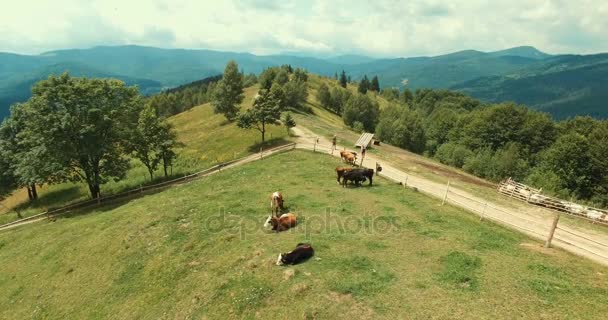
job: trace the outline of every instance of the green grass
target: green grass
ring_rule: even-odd
[[[478,217],[451,206],[440,206],[439,201],[379,178],[373,187],[343,188],[336,183],[333,170],[340,160],[323,155],[300,151],[291,151],[154,194],[58,219],[54,222],[43,222],[0,233],[0,319],[179,318],[239,319],[270,318],[374,319],[433,318],[502,319],[507,318],[602,319],[608,311],[608,276],[604,267],[559,250],[552,250],[550,255],[519,244],[535,242],[524,236],[489,223],[480,223]],[[280,234],[265,232],[261,227],[268,212],[267,195],[278,189],[285,193],[287,207],[299,216],[298,228]],[[299,242],[310,242],[315,249],[315,257],[296,267],[274,266],[278,253],[290,250]],[[295,270],[291,278],[284,275],[285,270]]]
[[[246,156],[259,151],[261,146],[261,136],[258,131],[239,129],[235,123],[227,123],[222,115],[214,114],[211,104],[207,103],[177,115],[169,119],[177,131],[179,139],[185,146],[177,150],[178,157],[171,172],[171,179],[199,171],[217,164]],[[2,202],[7,208],[16,208],[21,211],[24,217],[40,213],[50,208],[55,208],[78,201],[89,199],[89,192],[85,183],[64,183],[56,185],[46,186],[40,189],[39,199],[31,204],[27,199],[27,193],[23,190],[18,191],[10,198]],[[117,182],[111,181],[102,186],[102,195],[109,195],[127,191],[139,186],[159,182],[165,180],[161,167],[155,171],[155,181],[151,182],[146,168],[138,160],[133,160],[125,179]],[[278,126],[268,126],[266,148],[286,143],[287,133],[284,127]],[[245,98],[242,104],[243,109],[252,105],[255,94],[259,88],[255,86],[245,89]],[[5,207],[0,206],[0,224],[7,223],[18,219],[15,212],[8,212]]]

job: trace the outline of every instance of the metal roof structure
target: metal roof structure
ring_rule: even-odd
[[[374,134],[372,133],[363,133],[360,137],[355,144],[356,147],[360,147],[365,146],[366,148],[369,147],[374,136]]]

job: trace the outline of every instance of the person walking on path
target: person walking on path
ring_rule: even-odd
[[[363,146],[362,144],[361,149],[361,162],[360,166],[362,166],[365,156],[366,150],[366,146]]]
[[[332,138],[332,144],[331,153],[333,156],[333,153],[336,148],[336,143],[337,138],[335,134],[334,134]]]

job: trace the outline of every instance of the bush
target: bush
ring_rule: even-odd
[[[379,112],[379,106],[377,102],[373,101],[366,95],[357,94],[357,95],[351,97],[346,104],[343,114],[343,120],[346,125],[353,127],[356,121],[362,123],[365,131],[374,132],[375,127],[378,120]]]
[[[424,150],[426,142],[425,133],[421,118],[417,113],[404,106],[391,105],[381,113],[380,120],[376,128],[376,132],[379,138],[384,141],[400,147],[405,148],[413,152],[422,153]]]
[[[472,151],[461,145],[454,143],[450,142],[442,145],[438,148],[434,158],[438,159],[441,162],[458,168],[462,168],[465,162],[465,160],[473,155]]]

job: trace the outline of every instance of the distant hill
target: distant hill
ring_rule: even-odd
[[[102,46],[88,49],[57,50],[34,56],[0,53],[0,118],[6,115],[10,104],[27,99],[31,85],[53,73],[57,74],[66,71],[78,76],[113,77],[121,79],[130,84],[136,84],[147,94],[178,86],[222,73],[225,65],[229,60],[236,60],[244,72],[258,74],[267,67],[285,64],[305,68],[313,73],[330,76],[345,70],[355,81],[366,75],[379,77],[381,87],[406,87],[414,90],[420,88],[454,88],[488,101],[513,100],[524,103],[533,102],[532,106],[546,110],[559,117],[572,113],[564,110],[592,110],[587,113],[604,118],[608,113],[598,108],[595,96],[602,91],[603,82],[585,88],[594,93],[583,92],[581,87],[571,82],[555,84],[562,91],[577,92],[570,95],[547,95],[543,92],[528,94],[535,99],[522,99],[519,86],[510,82],[525,77],[532,81],[538,76],[587,67],[578,71],[580,76],[587,76],[606,57],[565,55],[552,56],[529,46],[518,47],[494,52],[467,50],[438,56],[386,59],[379,59],[358,55],[344,55],[330,58],[310,57],[298,53],[261,56],[248,53],[226,52],[206,50],[165,49],[139,46]],[[555,81],[563,78],[559,75]]]
[[[36,69],[28,71],[24,66],[12,65],[13,70],[20,68],[21,72],[2,77],[0,84],[0,120],[10,113],[9,106],[17,102],[22,102],[27,100],[31,95],[31,87],[38,81],[46,78],[50,75],[59,75],[68,70],[71,75],[79,77],[82,76],[102,78],[114,78],[122,80],[128,85],[137,85],[143,94],[147,94],[157,92],[162,88],[162,84],[154,80],[137,78],[116,74],[109,73],[92,68],[84,64],[77,62],[67,62],[48,65],[39,65]]]
[[[608,54],[586,56],[578,56],[568,55],[551,58],[534,67],[504,76],[484,77],[469,81],[453,86],[452,89],[462,91],[485,101],[492,102],[513,101],[524,104],[536,109],[548,112],[558,119],[562,119],[578,115],[588,115],[598,118],[608,118],[608,61]]]

